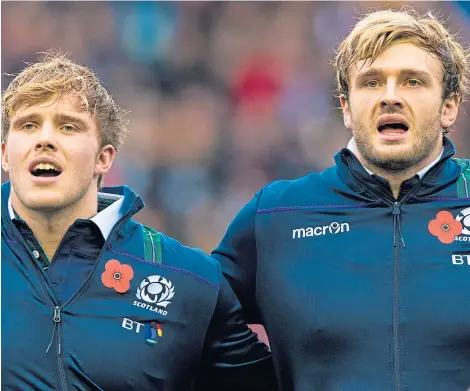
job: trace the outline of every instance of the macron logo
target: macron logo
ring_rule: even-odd
[[[292,234],[292,239],[296,239],[315,236],[323,236],[333,234],[333,235],[345,232],[349,232],[350,228],[349,223],[343,223],[333,222],[328,225],[312,227],[302,228],[293,229]]]

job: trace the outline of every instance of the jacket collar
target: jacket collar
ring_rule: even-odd
[[[412,188],[414,196],[421,196],[434,194],[448,185],[456,181],[460,173],[460,168],[451,158],[455,153],[455,147],[448,137],[444,137],[443,148],[441,158],[421,177],[415,176],[405,181],[402,185],[402,193],[408,193]],[[383,199],[393,202],[396,201],[393,196],[387,181],[376,175],[372,175],[368,172],[350,149],[344,148],[335,155],[335,160],[338,174],[343,181],[351,188],[358,193],[371,192]]]
[[[444,147],[442,147],[440,155],[433,161],[425,167],[419,171],[416,175],[421,179],[430,169],[442,159],[444,152]],[[347,146],[347,150],[348,149],[356,155],[357,147],[357,146],[354,139],[352,137]],[[375,175],[373,172],[363,165],[364,169],[371,175]]]
[[[97,214],[90,219],[96,224],[102,233],[105,241],[115,224],[125,216],[131,216],[143,208],[144,204],[141,198],[134,193],[131,189],[126,186],[118,187],[105,187],[102,191],[98,193],[98,204],[99,209]],[[10,222],[13,211],[10,202],[10,195],[11,183],[8,181],[1,185],[2,201],[2,220]]]

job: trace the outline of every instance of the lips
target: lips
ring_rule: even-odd
[[[30,162],[29,167],[29,171],[33,176],[38,177],[54,177],[58,176],[62,173],[63,169],[61,164],[56,159],[49,157],[37,157]]]

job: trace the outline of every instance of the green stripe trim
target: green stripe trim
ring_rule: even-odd
[[[461,173],[457,182],[457,193],[459,198],[470,198],[470,159],[461,159],[455,158],[453,159],[461,168]]]
[[[152,228],[147,226],[143,226],[144,236],[145,260],[153,263],[157,263],[162,264],[162,249],[161,236],[159,232]]]

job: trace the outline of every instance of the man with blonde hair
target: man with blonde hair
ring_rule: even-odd
[[[161,233],[132,220],[132,216],[144,207],[142,199],[125,186],[100,190],[103,175],[108,172],[127,132],[125,115],[91,71],[59,54],[47,53],[42,61],[30,65],[15,77],[2,96],[2,168],[9,173],[10,181],[2,185],[2,390],[158,390],[162,391],[277,390],[270,352],[243,321],[240,304],[221,273],[219,265],[200,251],[188,248]]]
[[[236,217],[213,255],[221,264],[244,309],[248,322],[265,324],[282,390],[311,391],[460,391],[470,387],[470,160],[453,158],[454,148],[447,135],[456,120],[460,102],[466,97],[468,82],[468,52],[431,13],[424,15],[406,9],[373,12],[361,19],[338,49],[334,64],[345,127],[353,133],[349,146],[335,155],[336,165],[320,173],[314,173],[296,180],[274,182],[261,189]]]

